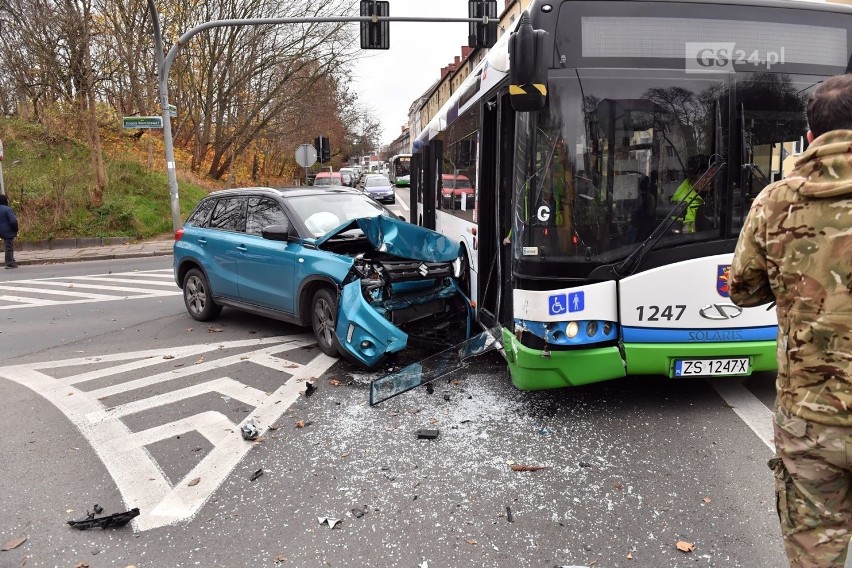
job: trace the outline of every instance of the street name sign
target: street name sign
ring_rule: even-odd
[[[123,128],[128,129],[155,128],[163,128],[162,116],[133,116],[131,117],[123,117]]]

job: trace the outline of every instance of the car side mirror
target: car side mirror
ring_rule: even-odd
[[[272,225],[263,228],[261,231],[262,238],[277,241],[287,241],[292,237],[296,236],[294,231],[292,225],[288,223]]]

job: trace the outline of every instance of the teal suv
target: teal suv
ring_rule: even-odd
[[[467,281],[459,244],[438,233],[406,222],[361,192],[342,187],[314,188],[275,189],[258,187],[213,192],[202,200],[176,234],[174,246],[174,275],[190,316],[199,321],[214,320],[224,306],[312,328],[321,351],[332,356],[340,355],[368,367],[374,366],[387,354],[400,351],[409,344],[437,348],[449,346],[470,336],[471,304],[459,283]]]

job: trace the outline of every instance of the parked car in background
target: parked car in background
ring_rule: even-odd
[[[363,191],[369,196],[379,202],[392,204],[396,202],[395,195],[395,188],[387,177],[380,175],[370,175],[365,178],[363,186]]]
[[[355,170],[352,168],[341,168],[339,171],[342,179],[343,185],[351,187],[355,187],[357,181],[356,176]]]
[[[469,337],[471,322],[470,302],[458,285],[466,279],[460,245],[437,232],[409,224],[361,192],[350,188],[321,187],[277,189],[258,187],[213,192],[200,201],[182,228],[176,232],[174,247],[174,278],[182,292],[189,315],[200,322],[215,319],[224,306],[312,328],[320,349],[329,356],[340,355],[371,368],[387,354],[400,351],[410,344],[443,349]]]
[[[313,182],[313,186],[323,187],[334,186],[344,186],[340,172],[331,172],[323,171],[317,173]]]

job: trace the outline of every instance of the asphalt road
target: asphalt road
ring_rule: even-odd
[[[432,394],[422,387],[373,407],[367,406],[369,381],[425,355],[405,352],[370,373],[321,355],[307,330],[225,309],[217,321],[204,325],[189,318],[170,276],[170,257],[22,267],[0,284],[1,397],[5,411],[0,418],[0,544],[26,536],[26,543],[0,554],[0,566],[227,566],[528,567],[579,566],[678,567],[682,566],[777,567],[784,563],[769,469],[770,448],[746,422],[749,416],[706,381],[634,377],[581,389],[525,393],[511,387],[501,358],[494,351],[471,361],[466,368],[436,382]],[[124,528],[78,532],[65,522],[83,517],[97,502],[107,515],[139,506],[141,515]],[[768,414],[773,376],[727,383]],[[243,440],[238,426],[251,417],[262,431],[260,443]],[[416,439],[416,430],[439,429],[437,439]],[[676,550],[678,540],[695,545],[690,553]],[[310,397],[303,393],[307,379],[318,386]]]

